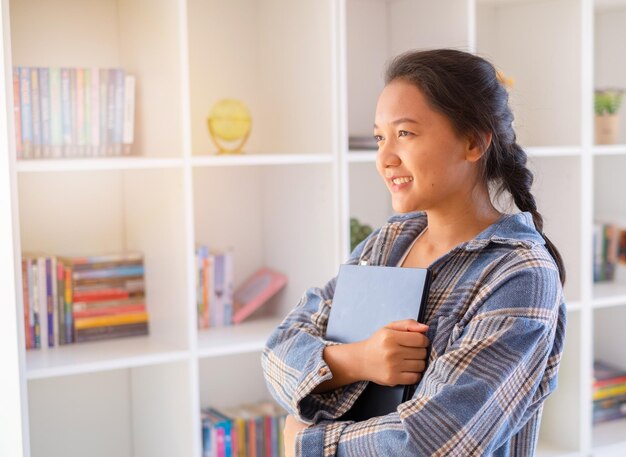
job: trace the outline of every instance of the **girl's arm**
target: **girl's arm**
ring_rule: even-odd
[[[413,455],[417,456],[488,455],[508,442],[519,432],[518,439],[525,440],[524,446],[532,452],[536,443],[536,426],[544,400],[556,387],[556,377],[562,349],[566,316],[558,272],[547,252],[535,249],[513,252],[499,271],[499,275],[487,284],[479,310],[465,327],[458,326],[453,331],[451,344],[430,365],[411,400],[401,405],[395,413],[358,423],[326,421],[303,430],[296,435],[295,456],[350,456]]]
[[[262,355],[263,372],[268,388],[274,399],[292,415],[309,423],[321,420],[338,418],[348,410],[366,386],[366,381],[354,382],[333,390],[321,393],[313,393],[317,387],[333,378],[330,368],[324,359],[324,348],[338,344],[324,340],[336,281],[336,277],[330,280],[323,288],[309,288],[296,306],[270,336]],[[356,265],[362,256],[367,256],[380,229],[377,229],[357,246],[346,263]]]

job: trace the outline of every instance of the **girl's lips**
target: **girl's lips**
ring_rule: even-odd
[[[396,184],[396,183],[393,182],[393,179],[389,179],[389,186],[391,191],[393,192],[397,192],[406,188],[413,184],[413,180]]]

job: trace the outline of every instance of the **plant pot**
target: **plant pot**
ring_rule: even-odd
[[[618,118],[617,114],[608,114],[604,115],[596,115],[595,120],[595,144],[615,144],[617,140],[618,130]]]

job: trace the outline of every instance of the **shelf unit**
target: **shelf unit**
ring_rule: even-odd
[[[15,250],[70,254],[135,248],[145,253],[150,336],[24,352],[22,328],[18,326],[22,366],[24,434],[26,455],[200,456],[200,406],[225,406],[268,398],[260,367],[260,352],[268,335],[309,286],[320,285],[334,275],[349,251],[349,217],[354,216],[376,228],[392,213],[387,193],[374,167],[375,151],[348,150],[348,135],[371,135],[372,118],[386,60],[410,48],[453,47],[478,52],[516,80],[511,96],[519,142],[527,148],[538,206],[545,218],[545,230],[563,254],[567,269],[568,328],[558,390],[546,403],[538,452],[541,457],[626,455],[626,421],[591,426],[591,370],[593,357],[612,356],[626,367],[618,324],[626,315],[626,276],[612,284],[592,284],[592,223],[597,216],[626,220],[626,210],[620,197],[626,189],[618,173],[626,168],[626,125],[618,145],[593,145],[592,93],[596,85],[626,86],[626,66],[619,57],[626,27],[626,1],[558,0],[304,0],[296,2],[285,0],[91,0],[2,0],[4,27],[3,50],[11,58],[4,67],[7,99],[11,101],[10,66],[121,66],[138,77],[135,156],[119,158],[18,161],[10,150]],[[289,273],[289,284],[264,310],[242,326],[197,331],[195,319],[194,247],[198,242],[219,249],[234,248],[236,284],[263,264]],[[241,98],[251,108],[254,124],[245,155],[215,156],[205,124],[210,106],[223,97]],[[15,285],[21,290],[21,270],[15,268]],[[19,295],[15,305],[20,317],[22,305]]]

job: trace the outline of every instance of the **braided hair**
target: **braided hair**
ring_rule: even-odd
[[[400,79],[410,82],[420,89],[433,109],[447,116],[458,135],[469,135],[482,142],[484,153],[480,162],[480,179],[487,185],[493,185],[497,197],[507,190],[518,209],[530,213],[536,228],[545,240],[547,249],[557,265],[561,283],[565,284],[566,272],[562,258],[556,247],[543,232],[543,216],[539,213],[531,188],[534,179],[533,174],[527,167],[527,153],[517,144],[515,131],[512,126],[513,115],[508,103],[508,93],[498,79],[496,71],[492,64],[480,57],[470,53],[451,49],[437,49],[422,51],[410,51],[400,55],[391,61],[386,70],[385,84]],[[484,138],[486,131],[492,134],[491,142],[487,145]]]

